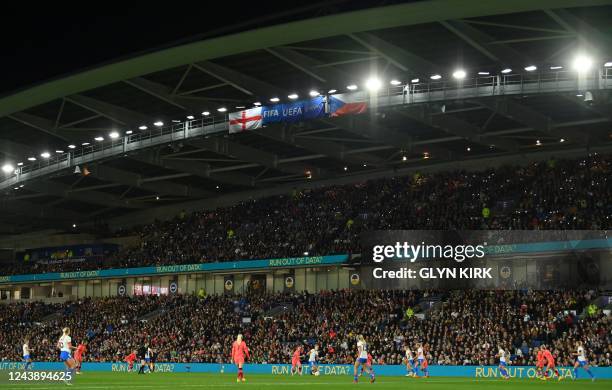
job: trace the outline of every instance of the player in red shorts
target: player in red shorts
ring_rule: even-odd
[[[84,355],[87,351],[87,341],[85,340],[80,343],[77,347],[74,355],[74,359],[76,362],[76,374],[81,374],[81,369],[82,361],[84,357]]]
[[[300,375],[302,375],[302,371],[301,356],[303,351],[303,347],[301,345],[296,348],[296,349],[293,354],[292,359],[291,375],[293,376],[296,372]]]
[[[555,361],[554,357],[545,344],[543,347],[543,354],[544,358],[546,361],[547,365],[545,373],[546,376],[548,376],[548,371],[551,369],[560,381],[562,378],[559,373],[558,369],[556,368]]]
[[[124,358],[125,362],[128,363],[128,372],[132,372],[134,364],[134,362],[137,358],[136,351],[131,351],[133,352]]]
[[[545,361],[543,352],[541,348],[537,348],[535,349],[536,355],[536,373],[537,377],[541,379],[545,379],[544,376],[543,370]]]
[[[245,361],[245,357],[249,359],[249,351],[245,343],[241,334],[238,334],[236,340],[232,346],[231,357],[231,361],[236,365],[238,369],[237,382],[245,382],[243,370],[243,366]]]

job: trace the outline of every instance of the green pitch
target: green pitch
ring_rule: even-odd
[[[306,376],[250,375],[246,374],[246,383],[236,383],[235,374],[170,373],[156,373],[140,375],[133,373],[85,372],[75,379],[70,389],[89,389],[93,390],[112,389],[132,390],[155,389],[179,390],[184,389],[229,389],[234,388],[275,390],[298,389],[316,389],[326,386],[331,390],[338,389],[354,389],[356,385],[352,383],[352,376]],[[404,377],[378,377],[373,385],[364,377],[360,378],[359,388],[378,388],[388,390],[405,390],[411,388],[434,390],[500,389],[506,390],[527,389],[587,388],[591,390],[609,390],[612,386],[612,380],[601,380],[594,382],[583,380],[576,381],[566,380],[560,381],[552,380],[545,382],[535,379],[476,379],[443,377],[423,379],[416,379]],[[56,389],[68,386],[62,383],[2,385],[1,389]]]

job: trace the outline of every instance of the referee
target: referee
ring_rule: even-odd
[[[148,349],[148,345],[144,343],[138,350],[138,356],[140,360],[140,367],[138,373],[139,374],[144,374],[144,370],[147,365],[148,367],[148,362],[146,361],[146,357]]]

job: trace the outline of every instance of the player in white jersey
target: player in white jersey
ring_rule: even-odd
[[[357,338],[357,344],[358,354],[354,366],[354,383],[358,383],[358,372],[360,365],[364,371],[370,375],[370,382],[373,383],[375,379],[373,368],[368,367],[367,363],[368,359],[368,346],[363,336],[359,335]]]
[[[309,360],[308,360],[310,368],[311,375],[318,375],[318,365],[317,361],[318,355],[319,346],[318,345],[314,345],[314,347],[310,350],[309,355]]]
[[[423,372],[425,377],[429,377],[428,368],[428,363],[425,357],[425,353],[423,345],[419,343],[416,344],[417,350],[417,364],[415,368],[416,374],[415,372],[415,377],[419,377],[419,370],[420,368]]]
[[[498,365],[500,372],[505,379],[509,379],[510,378],[509,373],[507,367],[507,361],[506,352],[500,345],[498,353],[496,356],[499,360],[499,365]]]
[[[595,378],[591,370],[586,357],[586,353],[584,347],[580,341],[576,343],[577,348],[577,352],[573,354],[576,356],[576,360],[573,371],[574,375],[574,381],[578,376],[578,368],[580,367],[584,369],[589,375],[594,382]]]
[[[31,350],[30,351],[29,343],[29,339],[25,339],[24,342],[22,349],[23,347],[23,360],[25,364],[25,365],[24,369],[27,370],[32,368]]]
[[[74,373],[74,369],[76,365],[76,361],[71,357],[72,344],[70,334],[70,329],[66,327],[62,331],[62,335],[58,341],[57,346],[60,350],[60,358],[64,363],[67,369],[66,376],[64,380],[69,385],[72,378]]]
[[[405,345],[405,360],[407,373],[406,376],[413,376],[415,375],[414,366],[414,357],[409,345]]]

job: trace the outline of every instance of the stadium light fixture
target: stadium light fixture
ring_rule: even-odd
[[[344,166],[343,170],[346,171],[348,171],[348,167],[346,166]]]
[[[380,89],[382,85],[381,81],[377,78],[376,77],[372,77],[365,81],[365,88],[371,92],[376,92]]]
[[[550,70],[558,70],[563,69],[563,66],[550,66]]]
[[[247,107],[240,105],[242,106],[235,106],[236,109],[244,109]]]
[[[433,74],[435,75],[430,76],[430,79],[434,80],[438,80],[442,78],[442,76],[438,74]]]
[[[18,187],[14,187],[14,190],[18,190],[20,188]]]
[[[160,197],[158,196],[156,196],[156,200],[160,200]]]
[[[411,80],[411,83],[419,83],[420,79],[419,78],[415,78]]]
[[[60,154],[64,153],[64,151],[59,149],[55,151],[56,153]]]
[[[50,153],[48,152],[44,152],[40,154],[40,156],[47,159],[50,158]]]
[[[367,164],[365,163],[364,162],[363,167],[367,167]]]
[[[353,91],[358,89],[358,86],[354,84],[347,85],[346,89]]]
[[[319,92],[315,90],[311,90],[310,92],[309,90],[309,96],[314,97],[316,97],[320,95],[320,93]]]
[[[18,164],[17,162],[17,166],[22,166],[25,164],[23,162],[19,162]]]
[[[73,223],[72,226],[74,228],[78,227],[77,226],[77,225]]]
[[[12,164],[7,163],[2,166],[2,170],[5,174],[9,174],[14,171],[14,168]]]
[[[483,71],[479,71],[481,72],[478,72],[478,75],[486,76],[490,75],[490,72]]]
[[[401,85],[402,83],[401,81],[394,79],[390,81],[390,84],[396,86]]]
[[[429,159],[430,157],[430,156],[429,152],[424,152],[423,155],[423,159]]]
[[[307,251],[303,252],[304,257],[305,256],[308,256],[310,254],[308,253],[310,252]]]
[[[218,185],[216,185],[216,189],[219,189],[221,187]]]
[[[114,131],[110,133],[109,136],[111,139],[115,139],[119,138],[119,133],[116,131]]]
[[[585,55],[580,54],[576,57],[573,62],[573,68],[578,72],[584,72],[588,71],[591,67],[593,62],[591,58]]]
[[[146,130],[149,128],[145,125],[141,125],[140,127],[139,125],[139,130]]]
[[[68,145],[68,148],[71,149],[75,149],[76,147],[76,145],[72,144]]]
[[[172,120],[172,123],[181,123],[181,121],[179,120]]]
[[[204,116],[206,116],[210,115],[210,112],[209,111],[206,111],[202,112],[203,117]]]
[[[337,92],[337,90],[335,89],[330,89],[328,92],[328,94],[333,94]]]
[[[18,186],[20,187],[18,188],[23,188],[24,186],[24,184],[22,184]]]
[[[468,146],[466,149],[467,152],[470,152],[471,150],[470,146],[469,148]]]
[[[36,158],[34,157],[28,157],[28,161],[36,161]]]
[[[254,102],[253,105],[257,107],[262,105],[261,102]]]
[[[165,124],[161,121],[156,121],[155,123],[154,121],[154,126],[159,127],[163,126]]]
[[[559,142],[562,143],[566,142],[565,141],[564,137],[563,139],[562,137]]]
[[[269,99],[271,103],[272,102],[278,102],[281,100],[277,97],[273,97]]]
[[[192,115],[188,115],[186,118],[189,120],[193,120],[194,118],[194,116]]]
[[[104,140],[104,137],[100,136],[96,137],[95,136],[94,140],[100,142]]]
[[[606,62],[604,65],[604,67],[612,67],[612,62]]]
[[[80,145],[85,146],[87,146],[91,144],[88,142],[84,142]]]
[[[402,161],[405,161],[403,162],[407,161],[407,156],[402,156]]]
[[[291,93],[293,94],[289,94],[288,97],[289,99],[293,100],[298,99],[299,95],[295,93]]]
[[[543,145],[542,144],[540,140],[538,138],[536,141],[536,145],[539,146]]]
[[[537,70],[537,66],[535,65],[530,65],[528,66],[524,67],[525,71],[532,72],[536,70]]]
[[[506,68],[502,70],[501,71],[502,74],[507,74],[513,71],[512,70],[511,68]]]
[[[459,69],[452,73],[453,78],[460,80],[464,79],[466,77],[466,73],[465,70],[461,69]]]
[[[221,107],[217,109],[218,112],[222,112],[222,113],[227,111],[227,108],[223,107]]]
[[[125,134],[128,135],[130,135],[134,132],[131,130],[127,130]]]

